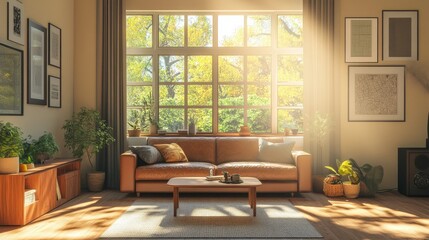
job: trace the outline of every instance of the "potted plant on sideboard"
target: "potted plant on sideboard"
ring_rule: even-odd
[[[55,153],[59,151],[58,145],[57,144],[52,134],[53,133],[45,133],[39,137],[37,141],[34,142],[34,146],[33,150],[34,156],[40,163],[44,163],[47,160],[52,158]]]
[[[96,171],[95,162],[94,164],[93,159],[100,150],[107,145],[115,141],[112,135],[112,129],[105,121],[101,119],[100,113],[96,110],[83,107],[78,113],[74,113],[71,119],[66,121],[62,128],[65,130],[65,146],[70,149],[75,157],[81,158],[85,155],[88,160],[91,167],[92,171],[87,174],[87,179],[88,189],[91,191],[100,191],[103,189],[105,177],[105,172]]]
[[[23,151],[23,146],[21,137],[22,133],[20,128],[8,122],[4,123],[0,120],[0,173],[19,173],[19,157]]]

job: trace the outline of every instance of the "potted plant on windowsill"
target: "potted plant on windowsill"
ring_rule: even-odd
[[[100,191],[103,189],[105,177],[105,172],[96,171],[95,164],[93,161],[96,154],[105,146],[115,141],[112,135],[112,129],[101,117],[98,111],[82,107],[78,113],[74,113],[71,119],[66,121],[62,128],[65,130],[65,146],[70,149],[75,157],[81,158],[85,155],[88,160],[91,167],[92,171],[87,174],[87,179],[88,189],[91,191]]]
[[[143,124],[145,129],[148,126],[145,124],[149,123],[149,134],[152,135],[156,135],[158,130],[158,122],[156,118],[156,111],[155,100],[152,95],[150,93],[148,97],[144,97],[142,102],[141,119],[142,126]]]
[[[128,124],[131,128],[133,128],[128,130],[128,136],[131,137],[139,137],[141,133],[142,123],[142,112],[139,110],[132,110],[131,115],[131,119],[132,120],[128,121]]]
[[[0,120],[0,173],[19,173],[19,157],[23,151],[23,146],[21,137],[22,133],[20,128],[8,122],[4,123]]]

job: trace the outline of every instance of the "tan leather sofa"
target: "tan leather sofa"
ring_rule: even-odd
[[[292,151],[292,153],[295,164],[262,162],[258,160],[260,138],[254,137],[147,137],[147,144],[151,145],[162,143],[177,143],[183,150],[188,158],[189,162],[173,163],[158,163],[150,165],[137,166],[137,156],[129,151],[120,155],[120,192],[136,192],[138,196],[142,192],[171,192],[172,188],[166,184],[169,179],[174,177],[197,176],[204,177],[208,175],[211,167],[215,170],[215,175],[221,175],[223,171],[227,171],[231,174],[237,173],[243,176],[249,176],[258,178],[262,182],[262,186],[258,187],[258,192],[307,192],[312,191],[311,179],[312,173],[312,159],[310,154],[302,151]],[[207,189],[192,188],[183,190],[198,192],[204,191]],[[221,191],[228,191],[228,188],[218,190]]]

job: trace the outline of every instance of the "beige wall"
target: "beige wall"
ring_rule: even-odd
[[[82,107],[96,108],[96,12],[97,0],[75,0],[74,3],[75,12],[76,12],[74,25],[75,37],[74,35],[75,46],[74,71],[75,69],[74,86],[74,110],[77,111]]]
[[[429,1],[413,0],[404,1],[400,0],[362,0],[358,1],[352,0],[335,1],[335,17],[336,51],[336,78],[341,84],[341,159],[352,157],[360,163],[380,164],[384,167],[385,175],[381,188],[397,188],[397,147],[424,147],[426,137],[426,123],[429,110],[429,89],[425,89],[412,72],[406,71],[406,122],[348,122],[348,65],[344,61],[344,17],[379,17],[378,40],[379,47],[378,51],[379,61],[378,65],[386,64],[395,65],[418,65],[421,70],[425,68],[429,76],[429,46],[425,43],[429,42],[429,33],[425,24],[429,18],[429,13],[425,10],[429,9]],[[382,10],[419,10],[419,51],[420,57],[418,63],[385,61],[382,60]],[[368,65],[366,64],[353,64],[357,65]]]
[[[63,132],[61,128],[65,120],[69,118],[72,114],[73,108],[73,98],[74,44],[74,8],[73,0],[23,0],[25,24],[25,42],[24,46],[19,45],[7,40],[7,0],[0,0],[0,41],[5,44],[24,50],[24,116],[0,116],[0,120],[7,121],[19,126],[23,131],[25,136],[30,135],[34,138],[38,138],[44,131],[53,133],[61,149],[57,156],[65,156],[69,154],[64,149]],[[62,108],[50,108],[46,106],[27,104],[27,39],[27,17],[48,28],[48,23],[52,23],[62,29]],[[58,68],[54,67],[48,65],[47,70],[48,75],[59,76],[60,72]]]

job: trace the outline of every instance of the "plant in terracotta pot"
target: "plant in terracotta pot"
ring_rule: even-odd
[[[141,129],[146,127],[147,126],[142,126],[142,111],[140,110],[132,110],[131,113],[131,117],[129,121],[128,120],[128,125],[132,128],[128,130],[128,136],[131,137],[139,137],[141,133]],[[144,123],[144,118],[143,121]]]
[[[47,160],[53,157],[53,155],[59,151],[58,145],[57,144],[52,134],[53,133],[45,133],[39,137],[37,141],[34,142],[34,146],[33,150],[34,156],[40,163],[44,163]]]
[[[15,173],[19,172],[19,157],[23,151],[23,146],[21,137],[22,133],[20,128],[8,122],[6,123],[0,121],[0,173]]]
[[[92,171],[87,174],[88,189],[91,191],[100,191],[103,189],[105,176],[105,172],[97,172],[95,166],[94,159],[93,159],[98,152],[107,145],[115,141],[112,135],[112,129],[105,121],[101,119],[100,113],[96,110],[83,107],[78,113],[74,113],[71,119],[66,121],[62,128],[65,130],[64,136],[65,140],[65,147],[70,149],[75,157],[81,158],[85,155],[91,167]]]

